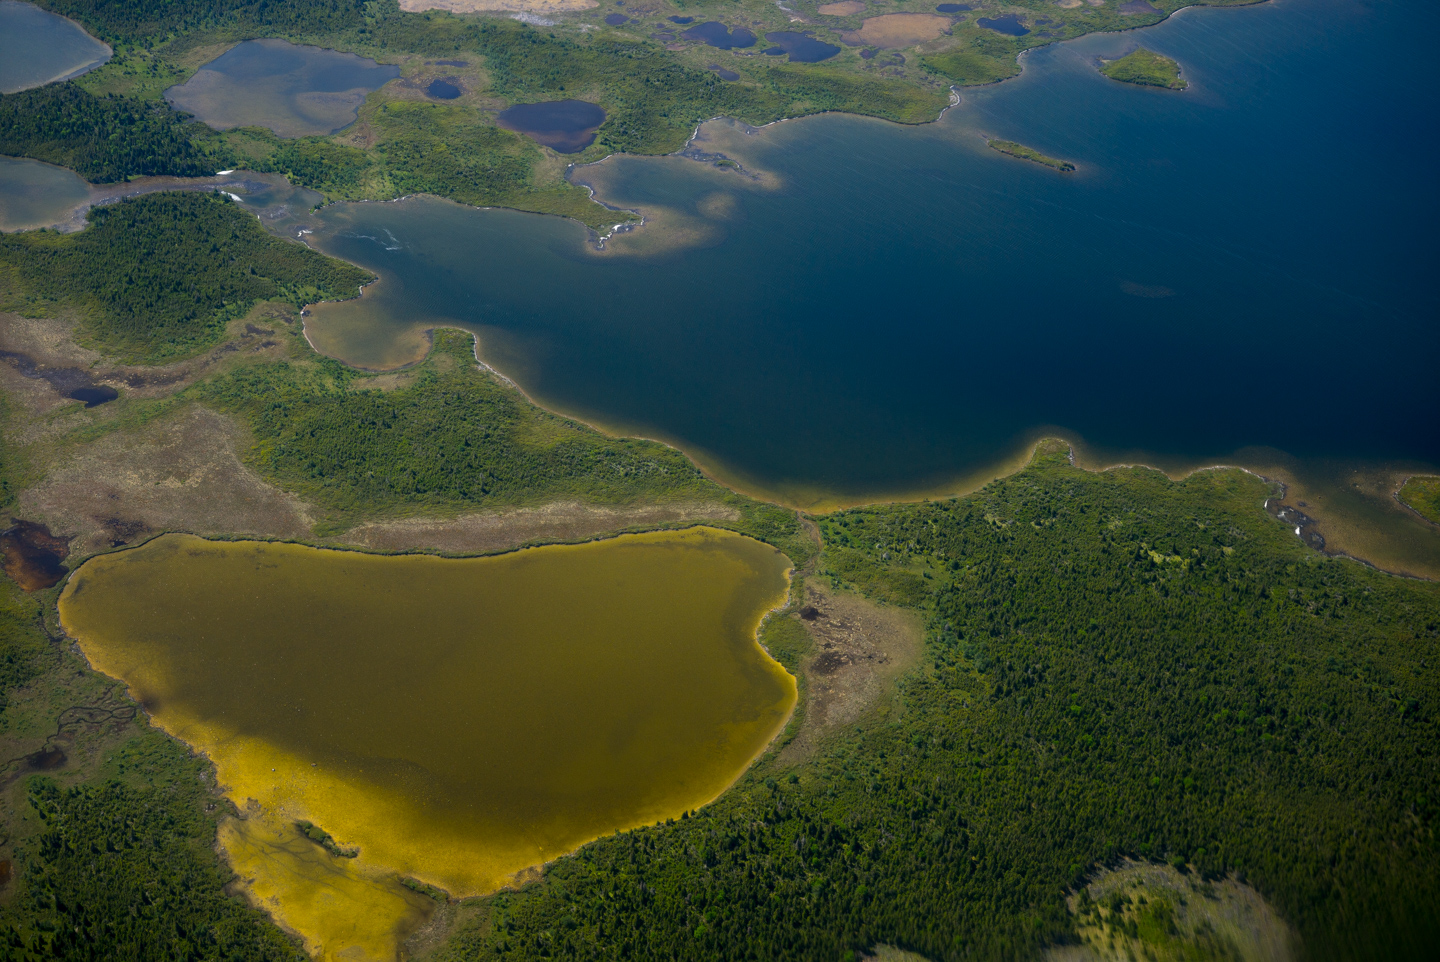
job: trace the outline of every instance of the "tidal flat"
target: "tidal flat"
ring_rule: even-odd
[[[89,561],[71,578],[59,603],[63,624],[96,669],[125,681],[156,724],[213,759],[221,786],[243,815],[222,828],[222,843],[255,900],[322,952],[387,959],[436,904],[400,884],[407,876],[457,897],[488,892],[600,835],[680,816],[718,796],[777,734],[797,700],[795,681],[756,642],[762,617],[786,599],[789,561],[772,547],[731,533],[699,528],[475,559],[371,555],[273,543],[215,542],[178,534]],[[359,856],[337,859],[294,827],[303,819]]]

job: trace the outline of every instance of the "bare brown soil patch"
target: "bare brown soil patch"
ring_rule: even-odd
[[[443,10],[455,13],[494,12],[524,12],[540,14],[581,11],[599,6],[598,0],[400,0],[401,9],[408,12],[422,12],[428,10]]]
[[[817,12],[822,15],[839,17],[850,16],[863,12],[866,4],[857,0],[841,0],[841,2],[823,4],[817,7]]]
[[[783,750],[778,761],[786,766],[807,758],[822,737],[832,729],[858,722],[874,707],[884,702],[900,674],[914,664],[922,649],[923,633],[918,614],[901,608],[882,607],[858,595],[835,593],[812,582],[806,583],[804,603],[791,617],[799,618],[811,636],[815,651],[800,668],[806,682],[804,715],[799,733]]]
[[[569,502],[559,502],[543,506],[469,514],[449,519],[417,518],[365,523],[332,540],[336,543],[389,551],[428,549],[457,554],[480,554],[509,550],[534,542],[568,542],[581,541],[630,529],[707,521],[737,520],[740,514],[729,506],[709,502],[609,507]]]
[[[165,529],[202,534],[242,534],[276,537],[301,537],[309,532],[311,521],[302,501],[264,482],[238,459],[237,446],[243,439],[239,428],[229,419],[205,408],[193,407],[140,429],[109,434],[63,459],[43,481],[21,494],[16,511],[23,516],[45,519],[54,533],[73,537],[72,551],[80,555],[129,544]]]
[[[898,13],[884,15],[864,20],[860,29],[843,35],[845,40],[853,44],[858,43],[889,49],[910,47],[929,41],[949,32],[951,27],[951,19],[935,14],[919,14]]]

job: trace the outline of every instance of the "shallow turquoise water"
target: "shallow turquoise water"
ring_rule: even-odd
[[[79,24],[30,4],[9,0],[0,0],[0,93],[11,93],[79,75],[104,63],[111,55],[111,49],[87,33]]]

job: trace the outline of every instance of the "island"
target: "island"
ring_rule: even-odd
[[[1407,478],[1396,496],[1402,503],[1430,522],[1440,525],[1440,476],[1417,476]]]
[[[1121,58],[1109,61],[1103,61],[1100,71],[1103,75],[1120,82],[1144,86],[1152,86],[1175,90],[1182,90],[1188,87],[1188,82],[1180,76],[1180,66],[1175,60],[1141,47]]]
[[[1070,162],[1051,157],[1024,145],[1011,141],[991,139],[986,140],[990,148],[1006,155],[1039,164],[1061,172],[1071,172],[1076,170],[1076,166]]]

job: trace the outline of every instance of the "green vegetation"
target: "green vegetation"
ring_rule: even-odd
[[[166,105],[116,95],[96,96],[69,82],[0,96],[0,154],[30,157],[72,169],[92,183],[110,183],[142,175],[209,176],[226,155],[213,156],[201,147],[221,149],[206,126],[190,122]]]
[[[1431,522],[1440,524],[1440,477],[1430,476],[1415,476],[1408,479],[1398,493],[1399,499],[1406,505]]]
[[[921,62],[924,68],[962,86],[989,84],[1018,75],[1020,71],[1016,56],[1021,46],[1010,39],[991,31],[975,27],[955,29],[952,33],[956,44],[943,52],[922,57]]]
[[[771,757],[708,809],[675,823],[601,840],[551,867],[542,883],[483,901],[442,959],[550,958],[838,959],[886,942],[932,958],[1034,958],[1041,946],[1077,936],[1065,896],[1090,872],[1123,856],[1172,862],[1208,879],[1234,871],[1258,889],[1296,927],[1313,959],[1426,958],[1437,935],[1440,868],[1435,831],[1440,693],[1432,672],[1440,630],[1440,588],[1315,555],[1258,510],[1264,483],[1235,471],[1206,472],[1178,484],[1143,468],[1091,475],[1050,454],[1020,474],[959,500],[846,511],[820,521],[827,542],[820,574],[892,603],[920,605],[930,620],[925,664],[900,684],[900,712],[881,725],[838,733],[805,766],[787,773]]]
[[[154,729],[137,732],[104,757],[102,773],[64,772],[68,785],[33,775],[0,815],[0,841],[15,871],[0,907],[0,957],[8,960],[105,959],[224,962],[302,962],[306,957],[260,913],[222,891],[232,877],[215,852],[215,801],[200,778],[209,766]],[[41,605],[7,581],[0,583],[0,732],[55,731],[54,716],[32,698],[21,709],[10,697],[19,685],[77,687],[76,678],[95,678],[84,665],[49,643],[39,626]],[[82,730],[79,746],[66,746],[72,754],[84,754],[91,746]]]
[[[359,849],[355,847],[341,847],[330,834],[311,822],[302,820],[295,823],[296,827],[305,837],[319,845],[334,857],[345,858],[356,858],[359,854]]]
[[[84,313],[84,336],[98,348],[124,358],[156,362],[192,354],[220,341],[230,320],[244,315],[259,300],[283,300],[300,305],[318,300],[351,297],[372,274],[266,233],[254,217],[220,195],[178,192],[147,195],[90,211],[90,227],[74,236],[43,232],[0,236],[0,274],[10,295],[0,305],[33,314],[64,303]]]
[[[1105,62],[1099,71],[1104,75],[1120,82],[1179,90],[1188,87],[1188,82],[1181,78],[1179,64],[1174,60],[1142,47],[1119,59]]]
[[[991,139],[987,141],[989,146],[993,149],[1007,155],[1046,166],[1061,172],[1070,172],[1076,169],[1075,164],[1045,155],[1031,148],[1015,142]]]
[[[244,133],[251,142],[268,146],[273,152],[250,165],[255,169],[285,173],[291,181],[318,189],[335,199],[387,198],[425,192],[475,206],[501,206],[571,216],[594,228],[614,223],[618,215],[591,200],[587,191],[555,175],[543,186],[536,184],[541,152],[530,140],[481,120],[481,114],[471,108],[392,100],[366,112],[366,122],[378,137],[375,147],[365,151],[324,137],[285,141],[261,131],[249,130]]]
[[[471,334],[437,330],[430,356],[404,385],[383,390],[371,386],[376,380],[331,361],[244,365],[195,387],[188,396],[246,419],[255,440],[249,462],[264,475],[331,513],[326,525],[338,529],[367,516],[547,503],[559,499],[615,505],[663,501],[718,502],[735,506],[743,518],[732,527],[784,549],[798,564],[814,553],[793,511],[749,501],[709,481],[681,452],[653,441],[615,438],[533,406],[512,387],[476,365]]]

